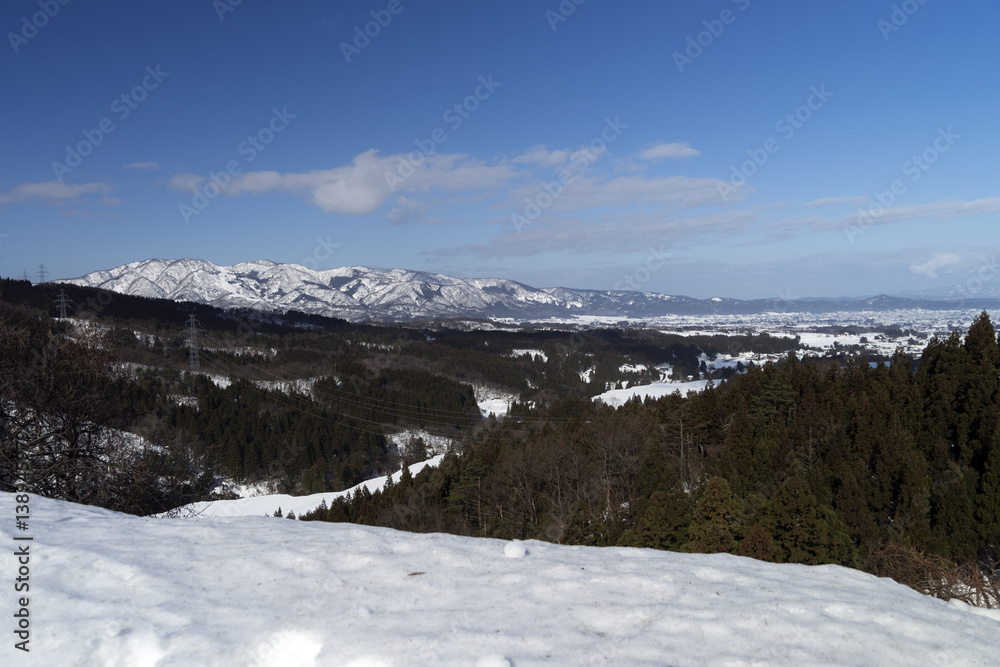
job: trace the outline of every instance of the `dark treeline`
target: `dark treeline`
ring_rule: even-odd
[[[1000,349],[992,323],[984,312],[962,336],[931,340],[919,364],[900,354],[888,363],[800,360],[791,352],[783,362],[753,368],[699,394],[630,403],[617,410],[582,398],[568,397],[532,413],[532,422],[516,428],[509,422],[466,438],[440,465],[373,494],[363,492],[307,515],[306,519],[356,522],[419,531],[439,531],[506,538],[533,538],[577,544],[634,546],[697,552],[730,552],[778,562],[836,563],[875,571],[887,546],[900,546],[958,562],[995,561],[1000,555]]]

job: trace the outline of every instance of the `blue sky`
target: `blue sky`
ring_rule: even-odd
[[[65,278],[148,258],[201,258],[225,265],[262,258],[320,268],[354,265],[512,278],[537,286],[638,289],[699,297],[776,298],[964,290],[966,296],[991,293],[1000,284],[995,263],[1000,202],[996,165],[1000,5],[986,0],[948,3],[943,0],[809,2],[736,0],[701,2],[558,0],[273,2],[11,0],[0,9],[0,69],[5,95],[0,173],[0,275],[19,276],[44,264],[51,278]]]

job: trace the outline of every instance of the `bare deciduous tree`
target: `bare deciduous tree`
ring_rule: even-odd
[[[6,312],[0,318],[0,474],[0,486],[7,490],[16,487],[45,496],[92,504],[104,504],[114,489],[116,477],[138,473],[140,456],[131,451],[120,429],[126,425],[129,410],[120,398],[127,379],[111,377],[111,356],[86,335],[77,341],[64,334],[48,333],[47,339]]]

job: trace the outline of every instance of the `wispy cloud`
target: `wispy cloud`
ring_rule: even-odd
[[[122,167],[126,169],[153,170],[157,170],[161,168],[160,164],[156,162],[136,162],[129,164],[123,164]]]
[[[407,193],[432,191],[465,192],[497,189],[516,175],[516,170],[506,163],[491,164],[459,154],[426,156],[418,166],[412,166],[409,155],[380,156],[377,150],[370,150],[356,156],[350,165],[302,173],[252,172],[238,176],[224,191],[229,195],[252,194],[258,195],[273,192],[284,192],[306,196],[316,206],[327,212],[358,216],[374,213],[396,196],[403,196]]]
[[[396,200],[396,205],[385,215],[386,219],[395,224],[402,224],[419,220],[423,218],[427,215],[428,207],[426,203],[417,201],[405,197],[401,197]]]
[[[820,207],[842,205],[846,205],[856,207],[867,207],[871,202],[870,196],[844,196],[842,197],[834,197],[818,199],[804,204],[808,207]]]
[[[727,237],[752,231],[759,212],[748,210],[731,210],[718,213],[691,217],[677,217],[645,211],[597,216],[545,216],[519,230],[510,225],[503,227],[487,242],[440,249],[425,254],[439,256],[472,256],[484,259],[533,256],[553,252],[568,252],[580,254],[632,253],[645,250],[650,246],[672,248],[690,245],[720,236]]]
[[[651,178],[639,175],[611,178],[587,174],[576,177],[552,203],[550,211],[578,211],[586,209],[643,205],[657,205],[676,209],[721,203],[719,188],[720,180],[713,178],[698,178],[683,176],[655,177]],[[512,199],[519,202],[526,198],[532,198],[541,192],[542,185],[531,184],[512,191]],[[750,190],[740,190],[741,196]]]
[[[101,182],[95,182],[76,185],[55,181],[45,182],[20,184],[10,191],[0,193],[0,203],[15,203],[33,201],[39,201],[47,203],[64,203],[89,194],[109,194],[112,189],[108,184]]]
[[[936,253],[930,257],[927,261],[921,263],[915,262],[911,264],[909,268],[911,272],[933,279],[939,278],[938,271],[959,264],[962,260],[961,256],[956,253]]]
[[[300,172],[257,171],[238,175],[221,191],[228,196],[282,193],[297,195],[326,212],[350,216],[364,216],[382,211],[386,219],[397,225],[405,222],[440,223],[442,218],[430,218],[432,210],[464,201],[489,199],[494,210],[514,212],[524,207],[526,199],[534,199],[547,185],[560,191],[546,214],[571,213],[594,209],[626,209],[651,205],[662,211],[676,212],[688,208],[721,203],[719,179],[678,175],[649,177],[641,173],[616,176],[602,161],[603,155],[582,150],[554,149],[537,146],[514,156],[483,160],[464,154],[397,154],[382,156],[375,148],[356,155],[349,163],[329,169]],[[644,151],[650,158],[643,161],[632,155],[631,160],[645,168],[652,160],[698,153],[684,144],[659,144]],[[204,185],[205,177],[182,172],[165,181],[168,186],[181,192]],[[739,191],[740,197],[753,190],[749,187]]]
[[[197,188],[202,183],[207,180],[205,177],[195,174],[189,173],[178,173],[166,180],[166,185],[172,189],[181,192],[188,192]]]
[[[942,220],[968,217],[1000,211],[1000,197],[989,197],[970,201],[963,201],[956,198],[950,198],[922,204],[899,205],[870,211],[867,206],[859,208],[856,212],[836,218],[828,218],[817,216],[781,220],[768,224],[774,235],[783,236],[803,231],[822,230],[847,229],[858,226],[863,219],[864,226],[879,225],[918,219]]]
[[[542,167],[552,167],[564,164],[569,160],[571,153],[569,150],[549,150],[543,147],[534,147],[524,153],[513,158],[510,161],[516,164],[536,164]]]
[[[694,149],[687,143],[659,143],[640,152],[638,157],[643,160],[654,161],[665,159],[678,159],[697,156],[700,155],[700,151]]]

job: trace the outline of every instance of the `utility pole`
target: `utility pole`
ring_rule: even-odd
[[[190,325],[190,355],[189,359],[190,363],[190,368],[193,370],[200,370],[200,362],[198,346],[197,331],[197,321],[194,314],[191,314],[187,323]]]
[[[47,273],[45,269],[44,264],[40,264],[39,267],[38,274],[40,279],[40,283],[46,283],[46,277]]]
[[[60,311],[60,319],[64,319],[67,317],[66,312],[67,298],[65,294],[64,289],[60,289],[59,298],[54,302],[59,305]]]

